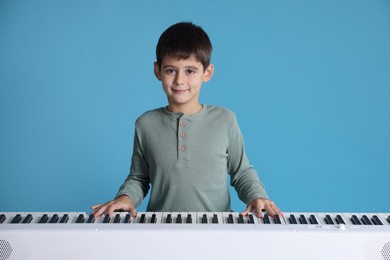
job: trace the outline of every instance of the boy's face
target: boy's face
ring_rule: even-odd
[[[213,74],[214,69],[211,63],[208,68],[204,69],[202,64],[192,55],[187,59],[182,59],[178,60],[176,57],[167,56],[162,59],[161,67],[160,69],[156,63],[154,65],[154,71],[158,80],[162,81],[162,85],[168,99],[169,107],[172,111],[176,112],[191,113],[191,112],[195,113],[199,108],[199,96],[202,83],[210,80]]]

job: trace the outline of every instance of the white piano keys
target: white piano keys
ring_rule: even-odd
[[[68,215],[69,219],[66,223],[75,223],[77,218],[75,217],[79,214],[72,212],[38,212],[5,212],[7,213],[3,213],[6,217],[6,221],[2,224],[51,224],[50,221],[56,213],[59,218],[59,219],[56,223],[60,223],[61,218],[66,214]],[[15,223],[15,217],[17,217],[21,219]],[[42,222],[43,218],[47,219],[48,220]]]
[[[9,224],[249,224],[269,226],[278,225],[284,225],[337,226],[341,224],[352,227],[359,228],[359,226],[390,226],[390,218],[389,213],[335,213],[321,212],[317,213],[313,212],[284,212],[283,217],[279,218],[275,217],[273,218],[264,213],[264,218],[259,218],[253,213],[249,213],[248,216],[241,216],[239,212],[138,212],[136,217],[132,217],[129,212],[114,212],[112,216],[104,215],[97,219],[91,218],[93,215],[83,212],[0,212],[5,218],[0,225]],[[292,215],[297,223],[295,224],[291,222]],[[66,221],[61,223],[65,218],[66,216]]]

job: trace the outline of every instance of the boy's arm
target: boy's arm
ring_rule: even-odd
[[[117,199],[120,196],[124,195],[130,198],[136,208],[139,206],[148,192],[149,188],[150,181],[149,174],[149,166],[145,158],[144,153],[142,147],[142,132],[136,123],[136,127],[134,139],[133,152],[131,164],[130,173],[123,184],[121,186],[116,196]]]
[[[100,204],[92,206],[93,214],[97,217],[105,213],[108,214],[112,214],[116,210],[122,210],[129,211],[135,217],[136,211],[136,207],[141,203],[143,199],[146,195],[149,189],[149,185],[150,181],[149,176],[149,168],[147,163],[144,157],[141,146],[142,142],[141,138],[140,140],[139,130],[136,124],[136,129],[135,133],[133,151],[130,173],[125,181],[121,186],[114,200],[108,202],[104,204]]]
[[[230,141],[228,151],[228,168],[231,179],[231,185],[235,187],[239,197],[247,205],[247,209],[242,213],[246,215],[249,212],[255,212],[257,216],[262,217],[262,210],[266,210],[271,216],[277,215],[281,215],[281,212],[275,204],[269,199],[263,184],[260,180],[255,169],[250,165],[247,157],[245,151],[244,141],[235,116],[232,118],[232,125],[230,135]]]

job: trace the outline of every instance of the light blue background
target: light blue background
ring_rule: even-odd
[[[201,102],[230,108],[235,111],[244,137],[250,162],[254,165],[273,200],[285,211],[390,212],[389,194],[390,168],[390,0],[229,1],[99,1],[0,0],[0,211],[89,211],[89,205],[110,200],[128,174],[132,149],[134,121],[144,111],[166,105],[166,99],[159,82],[154,78],[153,69],[155,46],[162,31],[172,24],[181,21],[191,21],[202,26],[208,32],[214,47],[212,61],[217,69],[214,78],[203,86]],[[246,206],[233,194],[233,209],[242,211]],[[138,210],[145,210],[145,203]]]

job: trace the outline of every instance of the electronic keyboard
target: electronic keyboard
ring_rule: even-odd
[[[7,259],[33,260],[38,259],[131,259],[139,258],[146,259],[233,259],[243,258],[264,259],[270,258],[277,259],[373,259],[390,260],[390,213],[344,213],[284,212],[282,217],[270,217],[266,213],[262,219],[251,213],[245,216],[235,212],[138,212],[136,218],[125,212],[114,212],[111,216],[105,215],[97,219],[92,215],[82,212],[0,212],[0,260]]]

